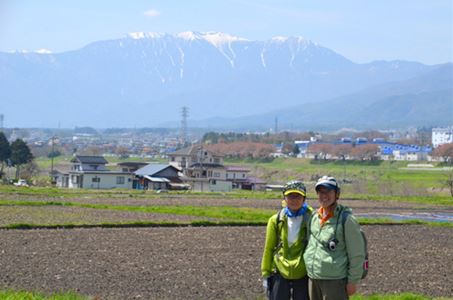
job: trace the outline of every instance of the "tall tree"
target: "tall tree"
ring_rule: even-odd
[[[16,180],[19,176],[19,172],[20,168],[21,165],[26,164],[32,161],[33,160],[33,156],[30,150],[30,149],[25,142],[21,139],[16,139],[11,145],[11,160],[12,164],[16,167]]]
[[[4,133],[2,132],[0,132],[0,165],[1,163],[0,172],[0,178],[2,178],[3,173],[4,165],[11,156],[11,148],[9,143]]]

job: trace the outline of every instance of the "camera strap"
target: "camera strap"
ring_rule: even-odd
[[[344,208],[342,207],[339,212],[337,218],[337,220],[335,226],[333,238],[332,238],[327,241],[323,241],[319,239],[316,235],[312,234],[311,229],[310,232],[310,236],[312,236],[314,238],[325,247],[330,251],[333,251],[331,250],[330,249],[329,244],[331,241],[335,241],[336,244],[338,244],[337,233],[338,224],[340,223],[340,219],[343,218],[343,212]]]

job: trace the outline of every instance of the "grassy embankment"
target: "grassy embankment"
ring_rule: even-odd
[[[406,168],[409,162],[383,161],[315,161],[306,159],[288,158],[279,158],[269,162],[264,162],[249,160],[228,160],[227,164],[242,165],[251,168],[254,174],[263,178],[270,182],[284,182],[294,179],[300,179],[307,183],[309,197],[314,194],[314,185],[317,179],[324,174],[334,176],[341,182],[342,190],[342,198],[368,200],[389,200],[426,203],[453,205],[453,198],[445,188],[445,183],[448,177],[453,171],[442,169],[443,165],[439,164],[430,170],[422,170],[415,168]]]

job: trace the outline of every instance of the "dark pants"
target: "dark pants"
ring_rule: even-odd
[[[269,300],[290,300],[288,299],[297,300],[308,300],[308,276],[301,279],[291,280],[283,278],[280,274],[275,274],[270,295],[269,296]]]
[[[309,288],[310,300],[345,300],[349,299],[346,290],[346,285],[347,281],[346,279],[332,280],[319,280],[309,279]]]

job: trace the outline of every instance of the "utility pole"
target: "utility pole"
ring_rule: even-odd
[[[54,184],[54,165],[55,147],[55,136],[54,134],[51,138],[51,157],[51,169],[50,173],[51,177],[51,183]]]
[[[188,107],[184,106],[183,105],[181,112],[181,120],[180,137],[180,141],[182,145],[182,147],[185,147],[187,142],[187,127],[188,109],[189,111]]]
[[[2,114],[0,114],[0,132],[2,132],[4,128],[4,115]]]

